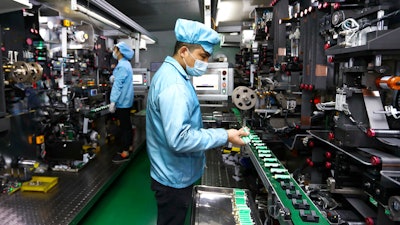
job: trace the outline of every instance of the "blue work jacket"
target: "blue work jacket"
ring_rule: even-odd
[[[151,86],[148,95],[146,114],[146,132],[147,150],[151,165],[151,169],[150,173],[151,177],[163,185],[175,188],[185,188],[197,181],[203,174],[205,163],[205,151],[209,149],[221,146],[227,143],[228,135],[226,130],[221,128],[209,129],[202,129],[203,126],[199,102],[195,91],[186,72],[178,62],[169,55],[152,79]]]
[[[125,58],[121,58],[118,62],[117,66],[114,68],[113,73],[114,77],[115,77],[110,96],[110,102],[115,102],[116,108],[128,108],[132,107],[134,97],[133,78],[133,73],[131,63]]]

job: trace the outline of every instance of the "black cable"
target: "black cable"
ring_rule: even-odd
[[[370,26],[375,23],[380,22],[380,21],[388,18],[392,16],[396,15],[400,13],[400,10],[397,10],[395,11],[383,16],[380,18],[373,20],[362,25],[360,29],[359,27],[359,30],[362,30],[367,27]]]

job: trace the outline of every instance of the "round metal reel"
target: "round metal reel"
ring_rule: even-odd
[[[31,82],[33,83],[39,81],[42,77],[43,71],[43,67],[39,64],[35,62],[31,62],[29,63],[30,65],[33,69],[30,75],[31,76],[30,81]]]
[[[12,68],[10,74],[12,78],[15,82],[19,83],[27,81],[30,76],[29,75],[29,70],[30,66],[25,62],[22,61],[18,61],[14,63]]]
[[[247,87],[243,86],[239,86],[233,90],[232,97],[232,101],[236,107],[242,110],[248,110],[254,107],[256,103],[257,97],[255,91]]]

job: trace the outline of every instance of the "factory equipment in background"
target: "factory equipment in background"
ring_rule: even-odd
[[[191,81],[196,92],[199,100],[202,107],[224,107],[228,106],[228,100],[232,94],[234,82],[233,77],[233,68],[226,62],[210,62],[204,75],[197,77],[192,76]]]
[[[134,105],[133,107],[138,111],[145,109],[146,105],[148,92],[150,85],[151,79],[150,75],[150,71],[146,68],[133,68],[133,81],[135,97],[134,100]]]
[[[254,34],[252,41],[242,44],[240,54],[236,56],[235,78],[242,82],[236,82],[232,95],[232,103],[238,109],[235,113],[239,120],[250,128],[251,134],[242,155],[249,157],[268,196],[266,200],[262,198],[263,193],[257,193],[260,201],[269,203],[260,212],[267,224],[398,224],[400,220],[398,204],[400,161],[398,85],[400,50],[398,42],[400,5],[392,1],[316,1],[274,0],[269,7],[255,10],[253,15],[255,19]],[[264,12],[274,12],[272,21],[268,20]]]
[[[99,1],[95,1],[96,6],[74,0],[68,1],[44,0],[46,1],[36,1],[23,10],[11,10],[1,14],[2,66],[1,76],[0,127],[5,140],[0,142],[3,155],[7,159],[17,156],[48,163],[53,170],[78,171],[98,153],[106,135],[109,131],[107,127],[108,113],[109,94],[111,89],[109,78],[112,74],[113,65],[117,63],[111,56],[112,49],[116,41],[122,38],[136,40],[140,35],[139,30],[151,38],[152,35],[111,6]],[[138,96],[144,95],[150,80],[149,75],[141,73],[136,74],[142,76],[141,84],[134,83]],[[139,47],[131,46],[136,50],[135,61],[139,59]],[[12,137],[16,134],[24,138],[24,141],[17,141]],[[8,133],[10,120],[16,126]]]

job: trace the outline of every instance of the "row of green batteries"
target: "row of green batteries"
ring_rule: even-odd
[[[259,176],[265,176],[274,190],[275,194],[279,196],[282,204],[286,209],[286,211],[290,210],[290,215],[280,218],[283,222],[289,220],[294,224],[323,224],[330,225],[326,218],[322,215],[320,211],[313,203],[293,178],[286,168],[281,163],[255,132],[249,129],[250,136],[242,137],[243,141],[249,146],[258,164],[256,167],[259,167],[264,173]]]
[[[247,195],[245,191],[241,189],[234,189],[233,197],[232,201],[233,211],[235,219],[236,224],[239,225],[254,225],[255,223],[251,215],[251,210],[248,205],[247,200]]]

